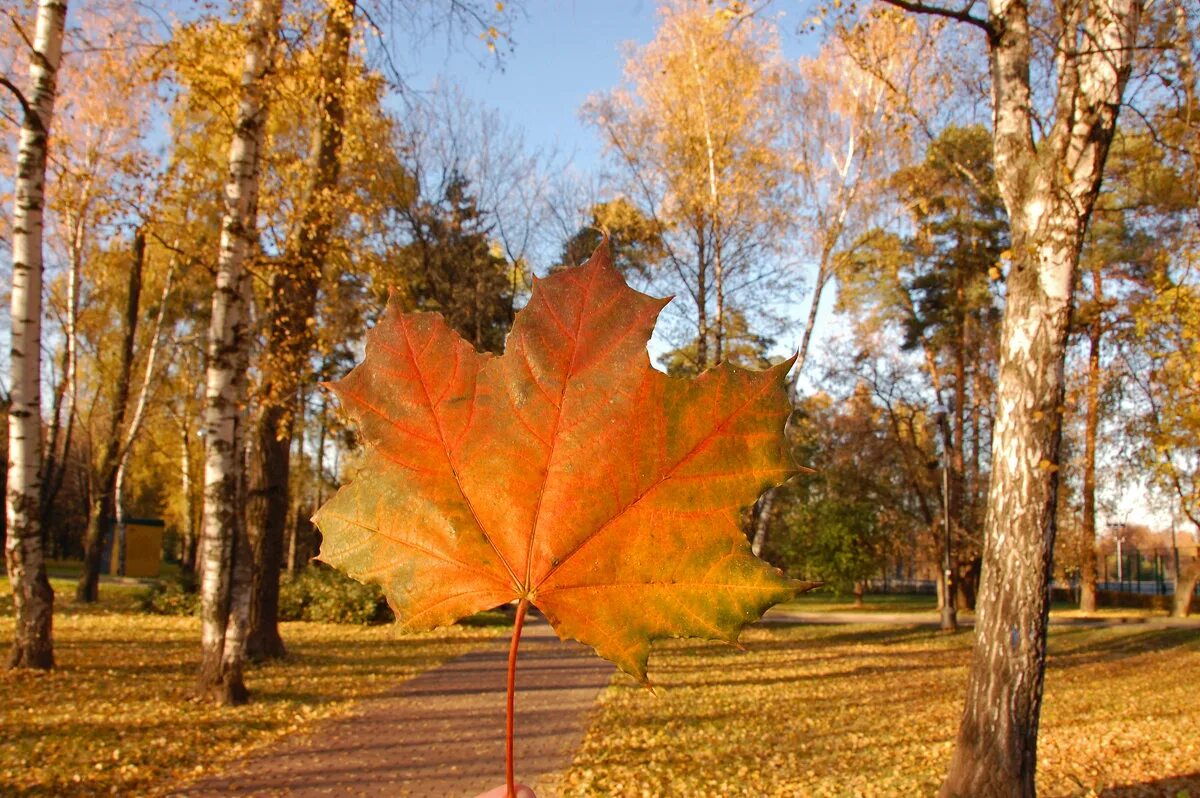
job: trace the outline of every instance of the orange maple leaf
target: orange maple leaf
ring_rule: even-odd
[[[789,580],[751,553],[740,522],[741,512],[764,490],[796,474],[782,432],[791,409],[784,385],[790,361],[760,373],[722,364],[692,380],[672,378],[652,368],[645,347],[665,302],[634,291],[611,266],[606,244],[585,264],[535,282],[529,303],[516,317],[502,357],[480,353],[450,329],[438,313],[400,313],[393,305],[368,336],[365,361],[332,387],[361,431],[367,449],[361,470],[313,518],[324,535],[319,557],[361,581],[380,583],[403,630],[429,629],[513,600],[540,608],[561,638],[576,638],[642,681],[652,639],[690,637],[735,641],[743,626],[810,584]]]

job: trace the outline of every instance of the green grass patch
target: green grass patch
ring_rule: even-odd
[[[63,576],[50,576],[50,581],[54,594],[56,623],[59,617],[124,614],[139,612],[139,597],[147,588],[147,583],[134,580],[117,580],[102,576],[100,584],[100,601],[93,604],[79,604],[74,601],[76,578]],[[0,580],[0,614],[7,616],[4,621],[10,623],[13,613],[11,582],[5,574]]]
[[[935,596],[920,594],[868,594],[864,596],[864,605],[860,608],[854,606],[854,596],[847,594],[839,594],[831,589],[824,588],[801,594],[791,601],[776,606],[780,610],[798,612],[875,612],[898,613],[933,613],[937,611],[937,601]]]

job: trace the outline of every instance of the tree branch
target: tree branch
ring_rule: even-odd
[[[998,35],[995,27],[987,20],[976,17],[970,14],[966,9],[958,11],[911,0],[881,0],[883,2],[910,12],[944,17],[969,24],[979,28],[987,34],[990,41]]]
[[[16,99],[21,106],[27,123],[38,133],[45,133],[44,129],[42,125],[40,116],[36,111],[29,103],[24,95],[17,86],[5,77],[0,77],[0,85],[9,89],[14,95]]]

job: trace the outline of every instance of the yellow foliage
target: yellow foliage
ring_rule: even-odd
[[[783,91],[793,75],[781,56],[775,31],[760,18],[690,0],[675,0],[660,7],[661,23],[654,41],[630,53],[625,66],[625,84],[610,94],[590,98],[583,111],[613,151],[659,193],[659,215],[666,224],[687,228],[700,224],[744,230],[757,225],[769,225],[784,211],[772,202],[790,167],[780,146],[785,123]]]

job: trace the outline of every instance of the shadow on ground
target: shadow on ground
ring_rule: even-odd
[[[1158,798],[1162,796],[1169,798],[1200,798],[1200,773],[1194,773],[1189,775],[1175,776],[1149,782],[1109,787],[1100,793],[1100,798]]]

